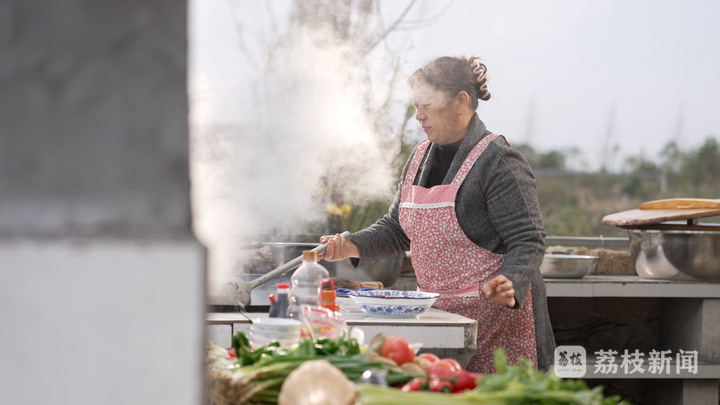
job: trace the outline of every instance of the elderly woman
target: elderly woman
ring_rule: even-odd
[[[465,368],[478,372],[494,372],[493,350],[504,348],[511,364],[523,357],[546,371],[552,363],[555,344],[547,308],[546,290],[539,269],[545,250],[542,220],[533,173],[526,159],[501,136],[488,131],[476,112],[479,100],[489,100],[487,69],[477,58],[440,57],[414,72],[409,81],[412,90],[417,119],[427,136],[414,150],[405,166],[397,194],[388,214],[371,226],[354,234],[349,242],[338,235],[321,237],[321,243],[328,242],[325,260],[341,260],[350,256],[353,266],[363,265],[408,250],[412,251],[412,264],[417,277],[418,291],[441,293],[434,306],[478,321],[477,351]]]

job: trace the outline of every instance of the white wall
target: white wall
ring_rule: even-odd
[[[204,251],[193,239],[176,241],[84,240],[42,241],[24,240],[0,240],[0,404],[200,404],[202,399],[204,327]]]

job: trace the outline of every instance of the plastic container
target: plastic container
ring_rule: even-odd
[[[320,339],[324,338],[335,339],[345,334],[347,327],[344,319],[340,312],[330,310],[323,307],[317,307],[303,306],[303,326],[301,334],[301,338],[307,338]]]
[[[287,313],[289,301],[289,284],[285,283],[281,283],[277,285],[277,292],[275,296],[275,312],[273,312],[272,303],[270,312],[269,317],[283,318],[287,318]]]
[[[313,251],[303,251],[303,261],[291,277],[288,308],[287,312],[288,318],[302,320],[303,306],[315,307],[319,307],[321,303],[321,289],[323,281],[329,278],[329,273],[323,266],[317,263],[317,252]]]

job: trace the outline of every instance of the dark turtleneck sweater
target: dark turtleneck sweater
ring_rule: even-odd
[[[426,158],[430,162],[432,162],[428,179],[427,184],[421,185],[426,188],[430,188],[442,184],[444,179],[450,168],[454,158],[462,142],[462,139],[454,143],[445,145],[441,145],[436,143],[432,144],[431,150],[428,154]],[[424,176],[416,176],[414,183],[414,185],[418,185],[419,180]]]

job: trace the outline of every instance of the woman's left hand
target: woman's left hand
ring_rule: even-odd
[[[484,284],[482,288],[483,293],[489,298],[492,298],[497,304],[505,306],[514,307],[516,302],[514,297],[515,293],[512,282],[503,275],[499,275]]]

